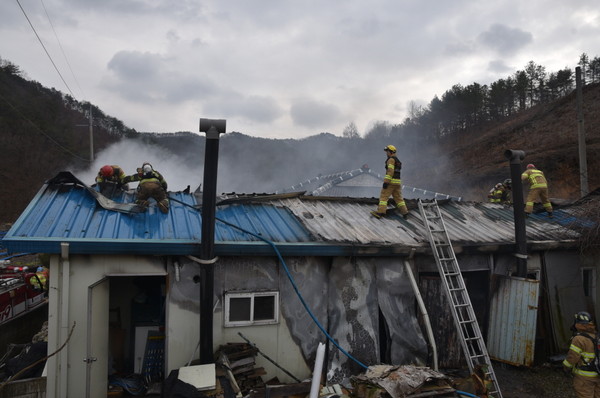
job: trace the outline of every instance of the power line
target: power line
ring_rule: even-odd
[[[61,144],[53,138],[46,133],[32,121],[24,115],[24,114],[2,95],[0,93],[0,99],[7,103],[10,108],[11,108],[30,124],[44,136],[60,148],[75,158],[84,161],[89,162],[90,160],[79,156]]]
[[[55,29],[53,25],[50,17],[43,1],[44,0],[40,0],[46,14],[49,23],[53,31],[60,48],[66,63],[67,64],[72,75],[76,83],[84,98],[85,98],[85,94],[80,85],[73,71],[66,55],[64,51],[63,47]]]
[[[61,79],[71,94],[74,99],[76,97],[75,96],[66,82],[46,48],[37,32],[34,27],[20,3],[19,0],[16,0],[16,1],[23,13],[29,24],[43,48],[46,54],[50,60],[55,69],[59,75]]]

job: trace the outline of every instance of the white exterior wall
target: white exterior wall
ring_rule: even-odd
[[[73,255],[66,262],[56,255],[51,257],[50,272],[50,298],[48,332],[48,352],[53,353],[64,343],[71,327],[75,324],[72,335],[63,351],[48,360],[48,398],[69,397],[86,397],[86,365],[83,361],[87,354],[88,287],[100,281],[108,275],[165,275],[165,266],[162,259],[144,256],[95,256]],[[101,358],[92,366],[105,366],[103,374],[107,374],[108,352],[106,358]],[[106,391],[92,391],[92,396],[106,397]],[[92,385],[107,385],[106,380],[94,380]],[[68,298],[67,302],[62,302],[63,294]],[[69,275],[63,273],[63,269],[69,269]],[[66,371],[63,361],[67,358]],[[108,339],[108,324],[105,338]]]
[[[176,273],[174,267],[169,267],[170,299],[167,306],[167,349],[168,355],[167,374],[171,371],[187,365],[190,360],[199,358],[198,346],[199,338],[199,285],[192,280],[199,273],[198,264],[188,262],[181,265],[180,270]],[[299,347],[293,340],[280,308],[278,324],[267,325],[224,328],[222,297],[215,297],[216,303],[213,321],[213,351],[217,351],[219,346],[229,343],[241,343],[246,342],[237,334],[240,332],[261,350],[266,355],[300,380],[310,377],[312,370],[306,365]],[[276,377],[282,382],[286,383],[295,381],[270,362],[258,354],[256,360],[256,367],[263,367],[267,373],[265,380]],[[225,258],[221,261],[225,264],[229,261]],[[226,264],[223,269],[229,269]]]
[[[218,311],[214,317],[213,337],[215,350],[221,345],[233,342],[244,343],[244,339],[238,335],[238,331],[258,347],[260,351],[270,358],[290,373],[301,380],[309,378],[312,372],[303,359],[300,348],[292,339],[284,317],[279,312],[279,324],[271,325],[236,327],[224,327],[223,311]],[[256,367],[263,367],[267,373],[264,377],[265,381],[274,377],[283,383],[295,383],[296,381],[258,353],[256,357]],[[315,345],[315,353],[317,348]]]
[[[51,257],[50,272],[50,297],[48,335],[48,353],[54,353],[65,342],[71,327],[75,324],[71,337],[63,350],[48,360],[47,398],[86,397],[86,362],[88,331],[88,299],[89,287],[101,281],[106,277],[164,275],[168,271],[166,315],[166,345],[165,349],[166,373],[184,366],[192,359],[198,358],[199,324],[199,309],[198,305],[199,285],[192,280],[198,269],[188,263],[177,279],[173,264],[166,265],[163,258],[143,256],[98,255],[94,256],[74,255],[65,260],[55,254]],[[303,360],[300,348],[293,340],[284,318],[280,311],[279,324],[228,328],[224,328],[222,301],[220,297],[215,309],[213,329],[214,351],[222,344],[245,341],[237,334],[241,332],[266,355],[296,377],[302,380],[310,377],[312,371]],[[265,368],[267,380],[276,376],[281,382],[294,382],[294,380],[259,354],[256,358],[256,366]],[[108,356],[99,358],[92,366],[102,367],[102,375],[107,376]],[[93,389],[91,396],[105,397],[107,392]],[[91,385],[107,386],[106,380],[92,380]],[[181,296],[184,292],[188,300],[182,303]],[[108,341],[108,324],[104,338]],[[179,294],[180,300],[171,299]],[[67,298],[66,302],[62,301],[63,297]]]

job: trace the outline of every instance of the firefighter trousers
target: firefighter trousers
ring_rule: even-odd
[[[578,398],[600,398],[600,377],[588,377],[575,374],[573,377],[573,387]]]
[[[532,213],[534,204],[536,201],[542,203],[543,206],[548,213],[552,213],[553,209],[551,204],[548,198],[548,188],[534,188],[529,191],[526,202],[525,213]]]
[[[382,188],[380,195],[378,208],[377,209],[377,213],[381,214],[385,214],[387,210],[388,202],[388,198],[392,197],[396,203],[396,205],[402,215],[408,214],[408,210],[407,208],[401,192],[401,184],[389,184],[386,188]]]

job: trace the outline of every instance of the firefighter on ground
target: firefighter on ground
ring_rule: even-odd
[[[597,333],[595,325],[590,314],[586,312],[580,312],[575,315],[575,321],[572,329],[574,332],[566,357],[562,364],[565,371],[569,373],[573,374],[573,387],[578,398],[600,398],[600,378],[593,363],[595,358],[596,332]]]
[[[125,177],[125,182],[133,182],[138,181],[137,195],[136,204],[146,210],[149,205],[148,199],[153,198],[157,203],[158,208],[163,213],[168,213],[169,209],[169,201],[167,197],[167,182],[159,172],[153,169],[152,165],[146,161],[142,166],[143,167],[137,169],[137,174]]]
[[[549,217],[553,217],[553,209],[548,197],[548,192],[547,181],[543,172],[539,170],[532,164],[528,164],[526,169],[521,176],[521,181],[529,183],[529,191],[526,202],[525,210],[526,216],[532,213],[534,204],[536,201],[541,202]]]
[[[385,163],[385,167],[386,173],[384,179],[383,186],[380,193],[378,209],[370,213],[374,216],[380,218],[386,214],[388,202],[390,195],[394,199],[396,206],[406,220],[408,216],[408,210],[402,196],[401,187],[401,162],[396,156],[396,147],[392,145],[389,145],[384,148],[387,156]]]

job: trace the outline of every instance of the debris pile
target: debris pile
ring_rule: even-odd
[[[221,345],[216,353],[217,362],[222,368],[235,393],[237,394],[241,393],[245,395],[251,390],[257,388],[262,388],[265,384],[262,377],[267,372],[261,367],[255,368],[256,363],[255,359],[258,349],[250,344],[244,343],[229,343],[225,345]]]
[[[446,376],[427,367],[419,367],[411,365],[396,366],[386,365],[378,365],[369,367],[365,373],[360,375],[351,377],[350,381],[352,385],[354,396],[361,398],[381,398],[440,397],[454,397],[455,390],[451,385],[450,379]]]

